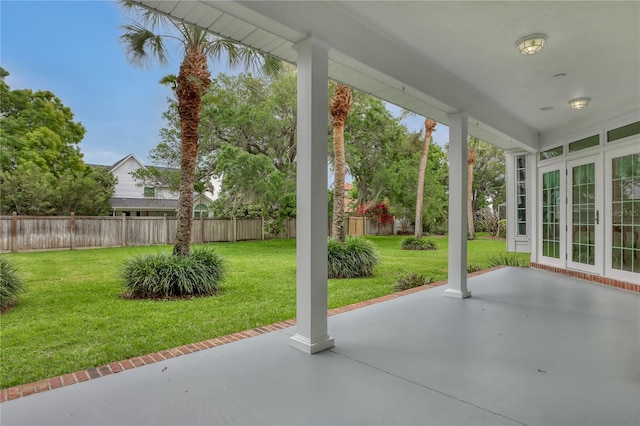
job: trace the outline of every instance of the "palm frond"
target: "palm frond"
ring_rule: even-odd
[[[162,36],[155,34],[138,22],[133,22],[130,24],[121,26],[125,33],[119,37],[124,47],[126,58],[132,65],[143,68],[150,66],[153,61],[157,60],[162,64],[167,64],[167,53],[163,41]]]

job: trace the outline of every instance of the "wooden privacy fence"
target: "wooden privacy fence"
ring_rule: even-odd
[[[160,217],[102,216],[98,217],[86,216],[49,216],[45,217],[27,216],[14,216],[0,216],[0,251],[4,252],[109,247],[141,246],[161,244],[174,244],[178,220],[174,217]],[[221,219],[200,217],[193,220],[192,243],[222,242],[227,241],[258,240],[269,238],[294,238],[296,230],[295,219],[286,219],[286,229],[278,235],[264,233],[264,222],[262,218],[246,219]]]

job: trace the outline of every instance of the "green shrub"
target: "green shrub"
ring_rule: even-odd
[[[165,298],[212,295],[220,290],[219,283],[223,277],[224,269],[223,261],[213,250],[198,248],[192,250],[191,254],[186,257],[177,256],[167,253],[157,253],[136,257],[126,262],[122,274],[122,278],[127,297],[136,298]]]
[[[328,241],[328,274],[329,278],[354,278],[365,277],[373,275],[374,270],[379,263],[379,255],[373,243],[361,237],[348,237],[343,243],[330,238]]]
[[[394,291],[398,292],[412,288],[418,287],[430,284],[434,282],[433,277],[427,277],[411,272],[399,278],[398,280],[394,285]]]
[[[524,267],[528,267],[528,254],[524,253],[506,252],[505,253],[501,253],[488,259],[487,263],[489,268],[497,266],[505,266]]]
[[[467,266],[467,273],[471,273],[476,272],[481,270],[481,268],[478,264],[474,263],[472,263]]]
[[[408,237],[402,240],[402,250],[437,250],[438,248],[437,244],[434,240],[430,239],[425,239],[413,237]]]
[[[6,257],[0,255],[0,312],[14,305],[17,301],[17,295],[24,290],[24,283],[20,276],[18,275],[17,270],[9,261]]]

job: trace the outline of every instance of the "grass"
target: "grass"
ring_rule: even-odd
[[[227,273],[221,283],[222,291],[213,297],[163,301],[128,300],[121,297],[123,290],[119,276],[126,260],[134,256],[172,250],[169,246],[22,253],[6,255],[21,273],[27,287],[16,306],[0,318],[0,388],[5,388],[207,339],[288,319],[295,318],[295,240],[269,240],[245,242],[208,244],[225,260]],[[370,237],[380,254],[380,265],[372,278],[329,280],[329,307],[334,308],[392,293],[397,277],[410,272],[431,277],[436,281],[445,279],[447,274],[447,239],[436,236],[440,251],[407,251],[399,249],[402,237]],[[468,243],[468,260],[487,268],[487,258],[505,251],[505,242],[479,239]]]

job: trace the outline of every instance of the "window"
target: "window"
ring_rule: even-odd
[[[634,123],[611,130],[607,132],[607,141],[611,142],[628,137],[633,135],[640,134],[640,121]]]
[[[517,229],[517,235],[527,235],[527,215],[526,208],[527,210],[526,189],[526,175],[527,171],[526,166],[526,155],[516,156],[516,178],[517,182],[516,191]]]
[[[569,144],[569,152],[575,152],[584,149],[600,145],[600,139],[599,135],[595,135],[590,137],[586,138],[570,143]]]
[[[198,204],[194,209],[194,218],[207,217],[208,217],[208,208],[203,204]]]
[[[144,187],[144,197],[147,198],[155,198],[155,188],[153,187]]]
[[[619,270],[640,273],[640,154],[632,154],[612,159],[612,267]]]
[[[562,156],[563,154],[563,146],[559,146],[555,148],[540,152],[540,160],[545,160],[553,158],[558,156]]]

